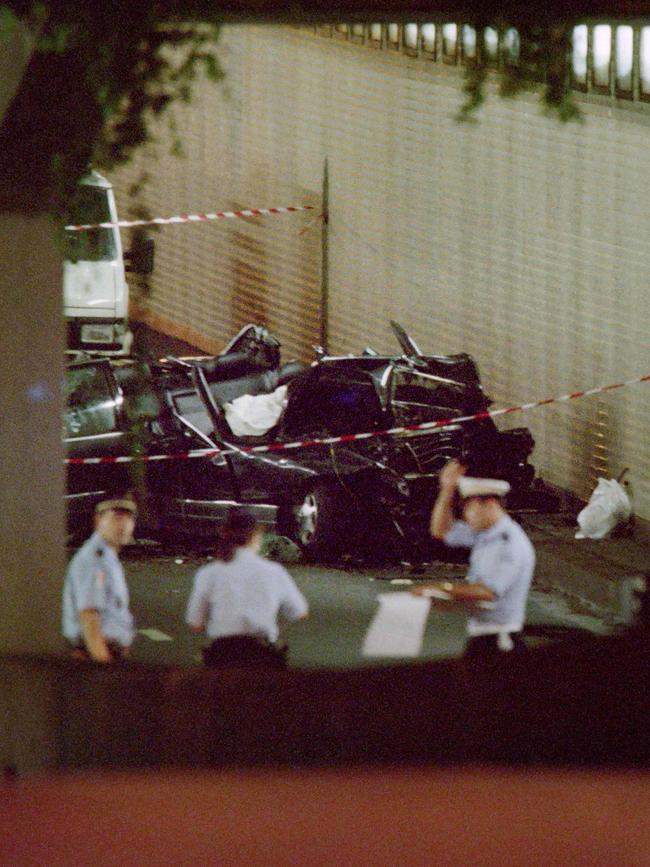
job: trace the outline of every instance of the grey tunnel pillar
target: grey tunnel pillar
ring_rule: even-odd
[[[1,410],[0,435],[0,654],[17,653],[53,654],[62,652],[60,633],[60,592],[64,560],[63,508],[64,476],[62,441],[62,386],[64,347],[60,252],[56,243],[54,220],[48,217],[0,214],[0,404]]]

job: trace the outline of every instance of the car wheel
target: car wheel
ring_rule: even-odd
[[[350,516],[349,505],[344,494],[333,484],[320,483],[304,493],[301,499],[293,504],[290,510],[290,526],[287,533],[299,546],[307,559],[330,559],[340,554],[344,547],[346,539],[346,516]]]

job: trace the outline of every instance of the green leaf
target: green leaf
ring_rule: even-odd
[[[0,6],[0,43],[8,43],[13,40],[18,30],[19,19],[12,10],[5,6]]]
[[[70,46],[76,29],[73,25],[66,24],[62,24],[52,28],[49,33],[42,35],[38,42],[38,48],[40,52],[64,55]]]

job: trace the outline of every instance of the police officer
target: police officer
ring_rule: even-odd
[[[127,655],[135,634],[133,618],[129,609],[129,593],[119,555],[122,547],[132,538],[137,510],[135,502],[127,496],[101,501],[95,510],[95,531],[71,559],[64,582],[63,595],[63,634],[73,649],[73,656],[105,663],[121,660]]]
[[[286,667],[286,652],[277,644],[279,633],[277,618],[280,613],[290,620],[304,619],[308,614],[307,602],[289,574],[280,564],[268,561],[259,554],[264,531],[244,508],[230,508],[225,524],[218,529],[214,561],[200,568],[195,575],[186,613],[186,621],[195,632],[207,634],[211,641],[202,651],[206,665],[214,667],[241,666],[260,666],[279,669]]]
[[[475,604],[468,622],[468,640],[465,656],[483,656],[525,648],[522,636],[528,594],[534,572],[535,556],[533,546],[522,528],[506,512],[502,499],[510,489],[508,482],[497,479],[471,478],[465,475],[465,467],[453,460],[441,470],[439,493],[431,515],[431,534],[452,547],[466,547],[471,549],[467,582],[444,582],[444,588],[451,598]],[[463,520],[455,520],[454,505],[457,490],[462,502]],[[488,601],[491,606],[479,607],[477,601]]]

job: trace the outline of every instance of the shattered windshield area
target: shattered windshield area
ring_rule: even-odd
[[[64,384],[66,399],[66,407],[64,417],[64,437],[77,438],[102,435],[116,430],[116,404],[103,368],[93,366],[84,366],[77,368],[69,368],[66,372]]]
[[[414,424],[459,416],[463,413],[464,389],[462,385],[422,372],[404,368],[399,368],[394,371],[391,384],[391,406],[394,417],[398,424]]]
[[[335,435],[368,431],[374,428],[381,413],[378,397],[372,381],[368,379],[361,381],[344,381],[325,378],[321,383],[313,406],[316,426]]]
[[[309,387],[303,389],[294,397],[290,397],[285,417],[285,430],[288,435],[296,435],[305,431],[335,435],[364,432],[376,429],[382,424],[382,410],[376,387],[371,377],[364,374],[357,376],[347,371],[342,374],[331,376],[324,375],[309,383]]]

